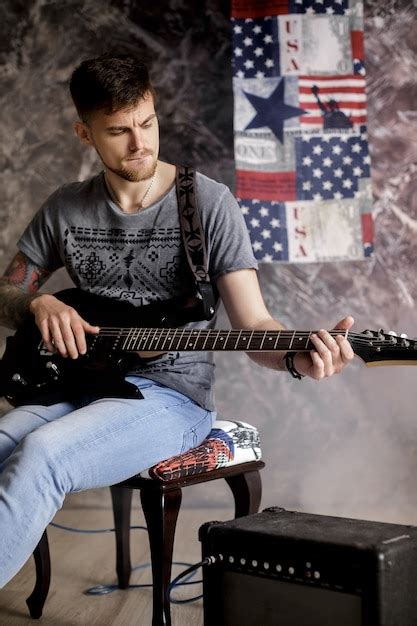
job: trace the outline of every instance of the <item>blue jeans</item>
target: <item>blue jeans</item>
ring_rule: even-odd
[[[48,524],[63,504],[66,494],[93,488],[109,486],[124,480],[171,456],[181,453],[199,444],[210,432],[216,414],[204,409],[182,394],[145,378],[130,376],[126,379],[135,384],[141,389],[144,399],[128,399],[106,398],[74,403],[64,402],[49,406],[31,405],[14,409],[0,419],[0,589],[20,570],[32,553]]]

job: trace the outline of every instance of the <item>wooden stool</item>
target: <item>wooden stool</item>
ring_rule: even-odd
[[[182,487],[224,478],[233,493],[235,505],[235,518],[258,512],[261,499],[261,480],[259,472],[265,465],[260,459],[259,439],[256,428],[242,422],[216,422],[209,436],[199,447],[165,461],[149,469],[149,477],[144,477],[144,473],[110,487],[114,512],[116,545],[116,567],[119,589],[128,589],[131,572],[130,549],[130,521],[133,490],[138,488],[148,531],[151,555],[153,588],[153,615],[152,626],[171,626],[170,607],[167,590],[170,584],[175,530],[182,497]],[[32,618],[40,618],[50,585],[50,557],[46,529],[34,553],[36,568],[36,582],[33,592],[26,601]],[[227,439],[232,440],[233,458],[225,454]],[[216,428],[216,424],[232,424],[230,431]],[[236,462],[240,457],[256,459],[243,462]]]

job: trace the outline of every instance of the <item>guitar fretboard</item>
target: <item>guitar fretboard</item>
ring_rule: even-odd
[[[305,351],[315,348],[311,341],[311,335],[316,331],[306,331],[270,330],[266,331],[236,330],[188,329],[179,328],[175,329],[147,328],[102,328],[98,337],[113,341],[115,349],[126,351],[153,351],[158,352],[181,351]],[[348,336],[348,331],[329,331],[332,336],[341,335]]]

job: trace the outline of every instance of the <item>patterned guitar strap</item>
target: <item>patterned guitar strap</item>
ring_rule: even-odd
[[[178,208],[182,239],[189,267],[194,279],[197,291],[197,297],[202,300],[203,319],[211,319],[215,313],[216,297],[208,273],[208,259],[204,234],[196,197],[195,171],[188,167],[180,166],[177,168],[176,187]]]

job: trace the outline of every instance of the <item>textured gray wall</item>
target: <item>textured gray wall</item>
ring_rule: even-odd
[[[118,51],[142,50],[151,63],[154,80],[160,92],[158,108],[162,127],[162,159],[195,165],[206,174],[233,186],[232,104],[228,2],[220,0],[175,0],[153,3],[130,0],[19,0],[3,0],[0,8],[1,162],[0,256],[3,266],[14,253],[16,238],[44,198],[61,183],[89,176],[99,168],[90,151],[84,151],[72,134],[73,111],[65,86],[73,67],[84,58],[114,49]],[[401,522],[417,523],[417,494],[415,490],[417,425],[414,388],[417,371],[414,367],[366,368],[358,361],[338,377],[320,383],[292,380],[289,376],[255,367],[244,355],[218,355],[217,401],[221,415],[250,420],[260,428],[267,468],[264,472],[264,506],[272,504],[317,512]],[[370,1],[366,5],[365,35],[368,73],[369,128],[375,198],[376,256],[364,263],[313,264],[304,267],[271,265],[261,267],[260,278],[269,310],[289,327],[301,329],[328,326],[349,312],[355,316],[357,329],[384,327],[417,335],[415,304],[417,296],[417,273],[414,269],[414,249],[417,237],[417,119],[416,2]],[[205,490],[194,488],[187,497],[188,505],[216,505],[231,501],[225,487],[212,485]],[[48,289],[60,288],[68,280],[62,272],[51,280]]]

